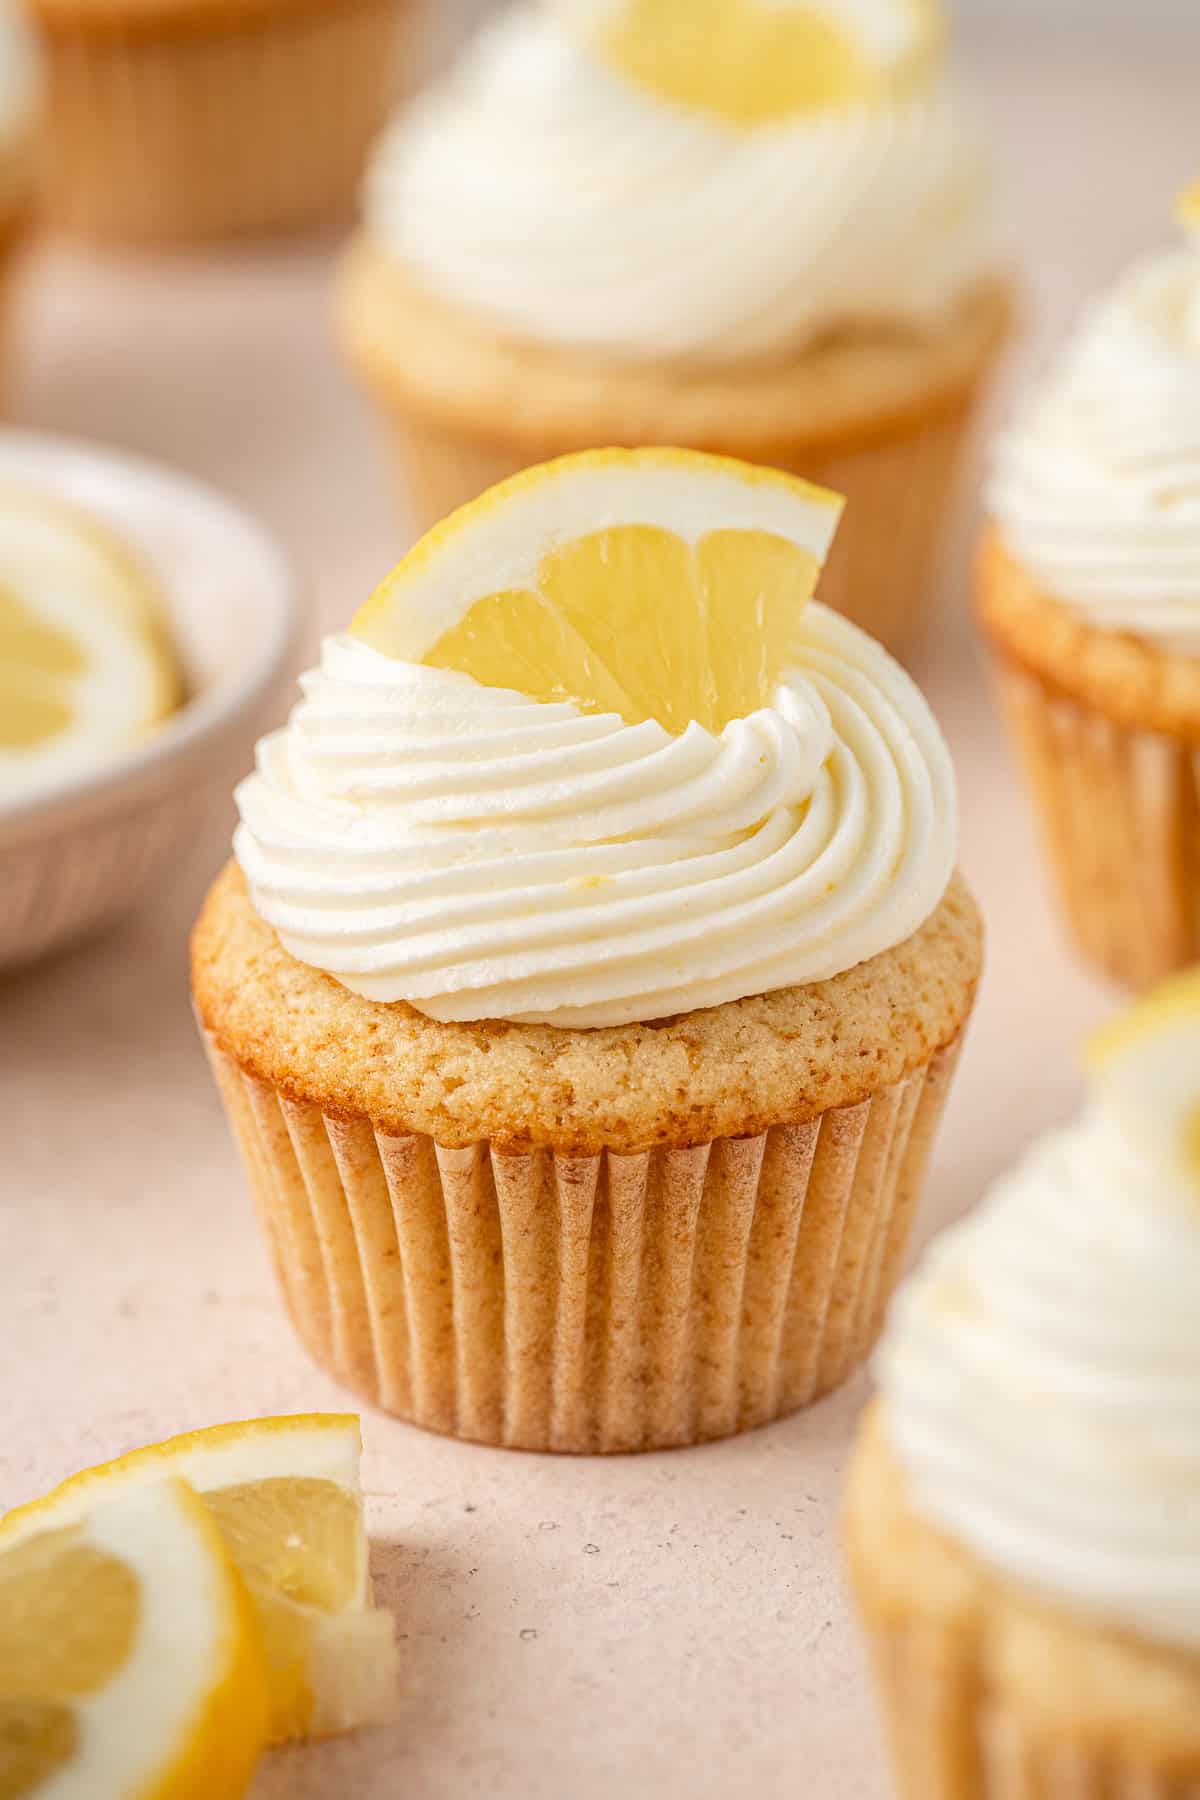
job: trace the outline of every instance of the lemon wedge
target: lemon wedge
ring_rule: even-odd
[[[799,617],[812,594],[841,512],[840,497],[785,474],[691,451],[654,450],[588,452],[527,470],[451,516],[417,545],[359,612],[350,631],[387,655],[467,675],[486,686],[514,690],[542,702],[569,702],[585,712],[618,714],[630,725],[654,718],[674,734],[694,721],[713,732],[766,704],[790,663]]]
[[[1098,1097],[1149,1159],[1194,1188],[1200,1205],[1200,969],[1170,978],[1092,1035],[1085,1052],[1086,1065]]]
[[[935,69],[944,41],[944,20],[938,0],[559,0],[564,14],[611,68],[629,82],[677,105],[705,112],[736,126],[756,126],[852,104],[876,104],[914,89]]]
[[[48,1525],[32,1515],[0,1540],[0,1797],[18,1800],[232,1800],[245,1793],[267,1733],[267,1700],[261,1644],[249,1599],[208,1510],[184,1483],[168,1479],[102,1498],[69,1524]]]
[[[1200,232],[1200,178],[1183,190],[1176,201],[1176,211],[1178,219],[1185,229],[1191,232]]]
[[[23,793],[50,778],[136,744],[177,706],[182,695],[179,672],[164,628],[163,611],[149,574],[121,542],[91,517],[43,496],[7,488],[0,489],[0,796]]]
[[[255,1605],[266,1654],[271,1703],[271,1742],[345,1731],[386,1716],[394,1702],[397,1664],[392,1615],[373,1607],[359,1473],[361,1439],[358,1419],[352,1415],[308,1415],[216,1426],[139,1450],[70,1478],[51,1493],[0,1520],[0,1551],[12,1533],[36,1524],[47,1530],[73,1523],[96,1498],[172,1475],[184,1479],[200,1494],[231,1553]]]

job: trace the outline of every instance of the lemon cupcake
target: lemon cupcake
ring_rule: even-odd
[[[825,598],[894,648],[908,643],[931,596],[931,577],[974,403],[1009,322],[1008,287],[997,273],[980,162],[942,68],[941,28],[931,9],[895,0],[816,8],[617,0],[600,20],[521,5],[483,34],[451,77],[384,137],[368,178],[365,229],[344,264],[339,332],[349,359],[382,409],[399,456],[405,490],[422,527],[522,465],[595,444],[681,443],[793,469],[847,494],[850,514],[822,586]]]
[[[791,477],[682,451],[587,453],[516,477],[429,534],[342,636],[329,639],[286,730],[260,744],[257,772],[240,788],[236,860],[215,883],[193,937],[193,994],[295,1324],[318,1361],[392,1412],[463,1438],[540,1450],[613,1451],[692,1443],[760,1424],[828,1392],[867,1352],[896,1276],[980,967],[979,919],[955,868],[956,800],[948,753],[919,692],[876,643],[809,597],[838,516],[834,498]]]
[[[882,1400],[863,1431],[851,1468],[846,1532],[852,1574],[868,1630],[903,1800],[1190,1800],[1200,1789],[1200,1213],[1200,978],[1193,973],[1156,993],[1097,1039],[1091,1056],[1092,1098],[1075,1122],[1038,1144],[971,1220],[946,1235],[896,1300],[878,1361]]]
[[[151,242],[203,239],[308,226],[341,218],[351,205],[367,148],[392,105],[416,0],[26,0],[41,41],[48,93],[45,204],[53,223],[99,239]]]
[[[31,45],[12,0],[0,0],[0,399],[6,372],[4,358],[17,250],[27,224],[32,200],[37,112],[37,81]]]
[[[1095,963],[1126,984],[1145,985],[1200,956],[1200,272],[1200,238],[1140,262],[1088,313],[1077,336],[999,446],[990,494],[992,520],[979,563],[979,614],[993,653],[1009,724],[1032,790],[1058,887],[1078,944]]]

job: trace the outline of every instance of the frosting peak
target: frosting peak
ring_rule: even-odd
[[[287,728],[260,744],[257,772],[240,787],[236,851],[258,910],[292,953],[376,1001],[405,1000],[439,1020],[498,1018],[586,1027],[646,1021],[787,986],[823,980],[905,940],[936,910],[957,858],[956,800],[949,755],[925,703],[907,675],[869,637],[814,603],[801,617],[793,665],[769,705],[713,734],[695,724],[674,736],[652,719],[638,725],[482,685],[458,672],[398,661],[351,637],[330,638]]]
[[[379,147],[368,182],[366,208],[371,237],[434,292],[462,303],[502,331],[550,345],[628,359],[663,357],[732,360],[796,350],[842,325],[935,327],[992,265],[981,165],[947,88],[936,82],[907,99],[847,106],[746,129],[659,99],[612,73],[549,15],[525,3],[483,32],[451,77],[396,122]]]

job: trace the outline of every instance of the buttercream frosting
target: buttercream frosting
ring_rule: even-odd
[[[998,444],[989,506],[1010,548],[1045,589],[1102,628],[1130,632],[1185,653],[1200,652],[1200,245],[1181,248],[1140,261],[1085,317],[1077,334]]]
[[[291,953],[374,1001],[406,1001],[440,1021],[497,1018],[588,1027],[653,1019],[835,975],[905,940],[936,910],[957,860],[957,802],[949,754],[927,705],[910,679],[871,638],[815,603],[801,615],[793,667],[767,706],[713,734],[696,724],[673,736],[654,720],[635,725],[482,685],[461,674],[396,660],[347,635],[328,639],[287,727],[260,744],[256,772],[240,787],[236,851],[257,909]]]
[[[459,303],[506,333],[570,350],[630,359],[670,357],[735,360],[795,350],[844,325],[934,329],[995,264],[981,160],[944,78],[903,100],[853,105],[748,130],[657,98],[610,72],[554,18],[525,3],[485,31],[449,78],[398,119],[378,148],[367,184],[366,211],[370,237],[432,291]]]

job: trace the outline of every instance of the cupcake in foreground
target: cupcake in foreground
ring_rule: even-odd
[[[1009,324],[1009,286],[997,269],[981,166],[943,68],[942,30],[932,7],[893,0],[809,6],[620,0],[603,8],[519,5],[481,36],[452,76],[391,129],[376,153],[367,184],[365,230],[346,258],[339,298],[339,331],[349,359],[382,409],[399,454],[406,489],[422,527],[522,465],[596,444],[681,443],[792,469],[848,495],[848,516],[822,587],[825,598],[894,648],[909,642],[933,590],[931,578],[973,404]]]
[[[318,1360],[392,1412],[459,1437],[534,1449],[627,1450],[690,1443],[761,1424],[835,1387],[870,1348],[897,1271],[980,968],[980,923],[956,870],[956,796],[948,752],[917,688],[871,639],[810,598],[839,515],[836,497],[773,471],[669,449],[585,454],[518,475],[429,534],[322,656],[286,729],[260,744],[257,771],[240,789],[236,860],[215,883],[192,939],[195,1004],[298,1331]]]
[[[1034,1147],[971,1220],[945,1235],[895,1301],[878,1360],[881,1401],[863,1431],[851,1470],[846,1534],[853,1580],[869,1634],[903,1800],[1190,1800],[1200,1789],[1200,975],[1169,983],[1097,1038],[1091,1056],[1092,1098],[1076,1121]]]
[[[418,0],[25,0],[42,46],[48,88],[44,202],[54,224],[94,238],[146,242],[197,240],[310,226],[340,219],[349,211],[368,148],[396,97],[397,79]]]
[[[1200,192],[1184,207],[1190,242],[1140,261],[1086,317],[1076,337],[998,448],[989,504],[992,519],[979,563],[979,613],[994,657],[1008,721],[1032,790],[1059,889],[1077,941],[1090,959],[1128,985],[1145,985],[1200,956],[1200,784],[1200,297]]]

